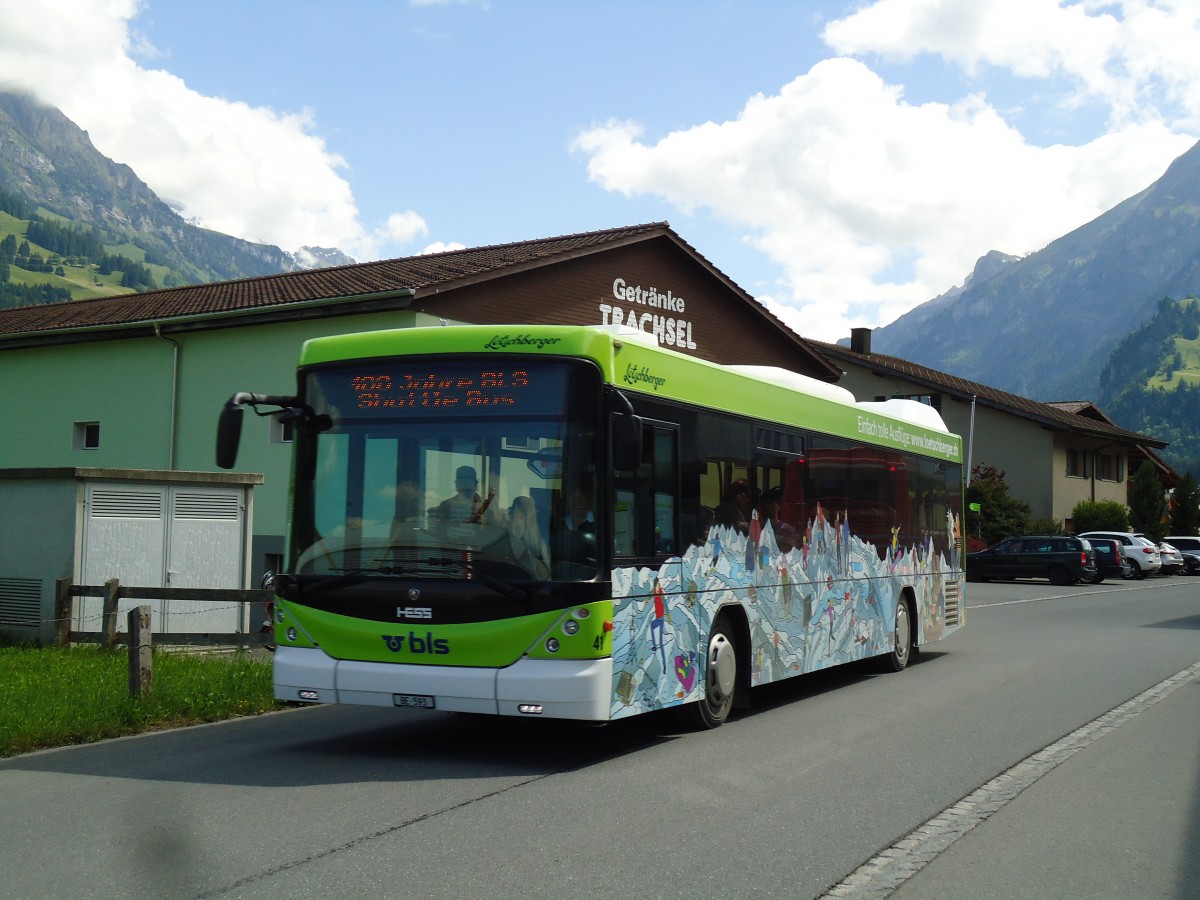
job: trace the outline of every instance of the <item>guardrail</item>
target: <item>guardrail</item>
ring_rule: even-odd
[[[129,634],[118,631],[118,605],[121,600],[149,600],[271,604],[275,596],[271,590],[144,587],[121,585],[118,579],[109,579],[103,586],[74,585],[68,577],[56,581],[55,642],[56,646],[66,646],[71,643],[99,643],[110,649],[120,644],[130,644]],[[270,631],[263,633],[170,632],[157,635],[160,643],[172,645],[220,645],[265,646],[273,641]],[[104,599],[100,631],[73,631],[70,627],[72,619],[72,599],[76,597],[99,597]]]

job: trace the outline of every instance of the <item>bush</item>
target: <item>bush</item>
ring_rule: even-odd
[[[1124,505],[1114,501],[1104,500],[1102,501],[1082,501],[1075,506],[1071,516],[1075,533],[1082,533],[1092,531],[1112,531],[1129,532],[1128,511]]]
[[[965,541],[965,552],[971,553],[987,549],[989,544],[981,538],[972,536],[968,536]]]

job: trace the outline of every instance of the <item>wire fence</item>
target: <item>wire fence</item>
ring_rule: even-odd
[[[118,611],[121,601],[155,600],[164,602],[183,601],[206,604],[205,609],[170,610],[172,623],[186,615],[208,615],[216,611],[229,611],[250,604],[262,604],[270,611],[274,600],[273,591],[258,589],[227,589],[147,587],[122,585],[118,579],[110,579],[102,585],[75,585],[68,577],[56,580],[55,612],[53,620],[39,624],[52,624],[55,646],[66,646],[73,643],[99,643],[110,648],[129,643],[128,635],[118,629]],[[170,645],[249,646],[267,646],[273,643],[272,630],[264,623],[261,630],[253,629],[243,632],[181,631],[174,629],[154,635],[157,643]],[[75,615],[75,598],[103,598],[99,615]]]

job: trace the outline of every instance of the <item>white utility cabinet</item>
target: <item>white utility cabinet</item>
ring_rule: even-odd
[[[0,469],[0,633],[16,639],[53,640],[56,581],[67,576],[74,584],[101,585],[114,577],[127,586],[151,587],[241,589],[249,587],[254,484],[262,484],[262,474],[71,468]],[[123,600],[117,612],[121,623],[130,608],[149,602],[154,632],[159,635],[198,633],[248,633],[250,609],[239,603]],[[99,631],[103,600],[84,596],[73,603],[71,631]]]

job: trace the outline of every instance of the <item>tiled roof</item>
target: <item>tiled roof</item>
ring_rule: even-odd
[[[1100,413],[1090,401],[1081,400],[1079,401],[1051,401],[1046,404],[1062,411],[1077,414],[1082,414],[1088,411],[1093,411],[1098,414]]]
[[[876,353],[860,353],[839,345],[808,339],[809,343],[833,360],[850,362],[884,374],[892,375],[969,400],[974,397],[977,403],[1036,421],[1049,428],[1108,438],[1127,444],[1159,448],[1167,447],[1168,442],[1120,428],[1108,421],[1079,414],[1081,410],[1095,407],[1088,401],[1073,401],[1058,403],[1042,403],[895,357]]]
[[[5,309],[0,309],[0,337],[66,329],[80,329],[159,321],[179,317],[266,309],[306,301],[365,298],[386,294],[399,294],[552,261],[658,235],[673,235],[667,223],[650,224],[373,262],[265,276],[110,297]]]
[[[377,302],[453,287],[659,237],[672,241],[794,343],[815,368],[824,368],[826,380],[835,381],[839,370],[806,341],[674,232],[666,221],[612,229],[394,259],[79,301],[0,309],[0,347],[71,338],[73,334],[121,328],[147,328],[152,324],[193,317],[220,317],[250,313],[284,315],[317,304],[336,302]]]

